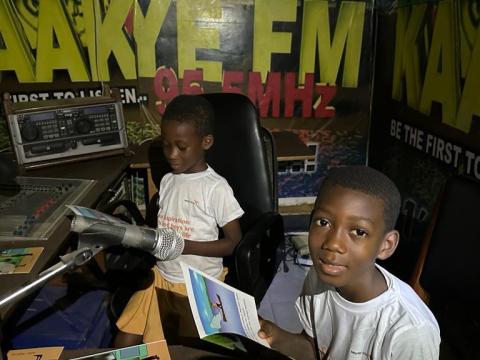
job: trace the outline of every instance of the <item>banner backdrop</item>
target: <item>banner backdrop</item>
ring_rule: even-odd
[[[291,163],[284,164],[280,176],[280,197],[312,200],[320,182],[329,167],[366,162],[370,112],[372,61],[372,1],[276,0],[125,0],[119,1],[97,0],[6,0],[0,2],[0,93],[9,91],[14,102],[69,98],[100,95],[103,83],[120,89],[128,128],[129,142],[136,143],[157,135],[157,126],[146,120],[139,104],[145,104],[158,123],[168,102],[179,94],[195,94],[207,92],[233,92],[246,94],[258,108],[263,125],[273,131],[293,131],[304,144],[315,146],[317,156],[315,161],[292,168]],[[5,148],[8,138],[4,128],[1,140]]]
[[[424,235],[436,198],[447,177],[459,172],[480,180],[480,102],[477,97],[480,86],[480,39],[478,32],[480,17],[480,2],[469,0],[443,0],[439,1],[398,1],[396,6],[389,5],[379,11],[375,89],[370,158],[372,165],[381,169],[393,178],[401,190],[403,199],[402,216],[403,220],[401,224],[403,247],[417,255],[420,242]],[[415,261],[415,256],[410,256],[411,261]]]

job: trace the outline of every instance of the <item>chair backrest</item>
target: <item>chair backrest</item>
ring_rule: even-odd
[[[461,176],[454,176],[448,179],[440,196],[426,237],[421,252],[414,277],[431,298],[438,302],[453,300],[460,302],[464,300],[470,302],[478,302],[480,298],[480,267],[478,263],[478,255],[480,251],[480,228],[479,224],[480,194],[480,183],[473,179]]]
[[[263,138],[267,133],[260,125],[257,110],[250,100],[244,95],[228,93],[204,94],[212,105],[215,112],[214,144],[207,154],[207,161],[219,174],[226,178],[232,188],[237,199],[245,212],[241,223],[248,227],[263,213],[275,211],[277,206],[277,201],[275,185],[276,174],[270,170],[269,155]]]
[[[214,136],[214,144],[207,152],[207,161],[214,170],[227,179],[234,192],[235,196],[245,213],[241,220],[242,229],[248,229],[262,213],[274,212],[278,209],[277,186],[276,153],[272,136],[269,131],[261,126],[256,108],[246,96],[239,94],[223,93],[202,94],[212,105],[215,113]],[[155,139],[150,146],[149,158],[153,180],[157,186],[162,176],[170,170],[168,165],[164,158],[159,139]]]

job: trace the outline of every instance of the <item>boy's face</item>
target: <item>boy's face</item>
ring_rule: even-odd
[[[182,122],[171,120],[163,122],[161,127],[162,131],[162,146],[164,154],[172,169],[173,173],[194,173],[202,171],[207,168],[205,160],[204,153],[213,143],[213,138],[211,134],[203,137],[198,134],[194,125],[188,122]]]
[[[309,243],[310,253],[318,276],[324,283],[334,286],[347,300],[367,298],[378,284],[378,274],[374,264],[377,258],[384,259],[388,258],[394,251],[398,241],[398,232],[392,231],[385,233],[384,214],[384,205],[381,199],[350,189],[337,185],[333,185],[321,191],[318,196],[309,232]]]

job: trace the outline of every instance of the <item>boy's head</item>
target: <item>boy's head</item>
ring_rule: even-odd
[[[379,171],[365,166],[348,166],[332,169],[324,180],[319,190],[315,204],[309,235],[309,245],[312,258],[319,277],[325,282],[343,290],[354,298],[358,295],[368,292],[373,280],[379,278],[375,266],[375,259],[385,259],[392,255],[398,243],[399,235],[394,226],[399,213],[401,198],[398,190],[391,180]]]
[[[195,128],[198,135],[203,137],[209,135],[213,135],[214,112],[210,103],[205,97],[197,95],[179,95],[170,101],[166,108],[162,118],[162,123],[170,121],[175,121],[181,123],[188,123]]]
[[[334,185],[338,185],[348,189],[356,190],[379,199],[383,201],[383,210],[385,227],[385,231],[393,230],[395,226],[399,213],[401,204],[401,196],[395,184],[384,174],[370,167],[358,165],[356,166],[350,166],[333,168],[325,178],[319,190],[319,196],[322,191],[326,191]]]
[[[172,100],[167,106],[162,118],[161,129],[162,146],[164,154],[174,173],[193,173],[205,170],[206,168],[205,156],[204,152],[213,145],[213,130],[214,112],[209,102],[204,97],[195,95],[180,95]]]

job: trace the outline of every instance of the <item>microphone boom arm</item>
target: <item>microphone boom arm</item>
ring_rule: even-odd
[[[79,244],[83,244],[81,248],[60,257],[60,261],[37,275],[35,279],[27,283],[20,288],[0,298],[0,309],[11,303],[15,300],[22,298],[33,292],[38,288],[44,285],[47,281],[56,276],[65,273],[85,264],[93,258],[98,253],[104,249],[104,246],[96,243],[92,238],[99,238],[96,236],[91,236],[95,234],[79,234]]]

